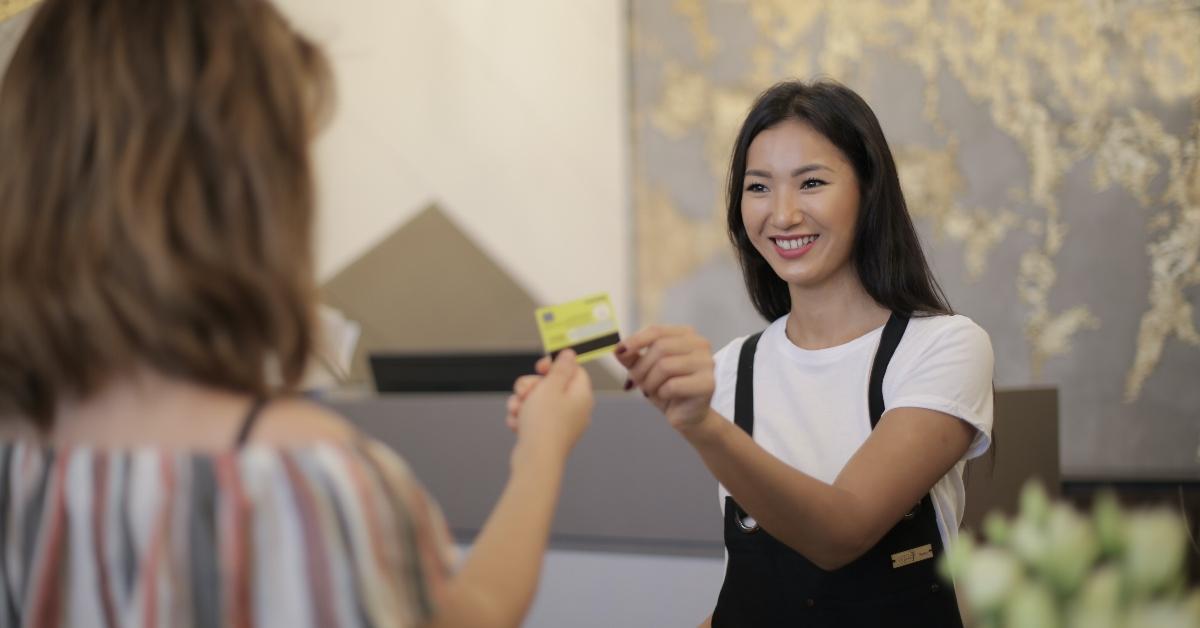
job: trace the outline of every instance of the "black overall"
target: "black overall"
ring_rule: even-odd
[[[730,496],[725,501],[724,536],[728,556],[727,571],[712,619],[713,628],[741,628],[810,626],[823,628],[884,627],[938,628],[962,626],[953,588],[940,581],[935,567],[943,552],[931,496],[926,494],[913,510],[898,522],[874,547],[853,562],[832,572],[823,570],[746,519],[745,513]],[[908,318],[893,314],[884,329],[871,371],[868,392],[871,428],[875,427],[883,413],[882,382],[886,368],[907,326]],[[735,423],[753,437],[754,424],[753,387],[754,356],[760,333],[746,339],[739,356],[735,394]]]

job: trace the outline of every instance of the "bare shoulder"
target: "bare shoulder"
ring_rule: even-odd
[[[357,436],[358,432],[348,420],[321,404],[302,398],[275,399],[264,408],[249,438],[250,443],[283,446],[293,446],[329,442],[341,444],[352,442]]]

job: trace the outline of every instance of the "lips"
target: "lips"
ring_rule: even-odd
[[[806,235],[786,236],[777,236],[769,238],[772,242],[777,253],[782,257],[790,259],[800,257],[809,251],[815,244],[818,240],[820,236],[816,234],[804,234]]]

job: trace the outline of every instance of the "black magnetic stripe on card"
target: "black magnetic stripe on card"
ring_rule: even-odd
[[[566,349],[571,349],[578,355],[582,355],[589,352],[617,344],[620,340],[619,333],[615,332],[614,333],[571,346],[562,348],[551,353],[552,358],[557,357],[558,353]]]

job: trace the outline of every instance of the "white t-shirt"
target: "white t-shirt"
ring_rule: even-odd
[[[882,327],[837,347],[809,351],[795,346],[785,335],[786,315],[769,325],[758,342],[754,366],[754,440],[764,449],[791,466],[830,485],[871,433],[868,399],[868,383],[872,363],[882,335]],[[966,503],[962,475],[965,461],[983,454],[990,444],[993,406],[993,354],[988,334],[966,316],[912,317],[886,371],[882,387],[885,411],[900,407],[924,408],[946,413],[969,423],[978,430],[966,455],[932,488],[932,498],[944,547],[950,547],[956,538]],[[738,358],[745,336],[732,341],[715,354],[715,390],[711,408],[733,422]],[[719,492],[722,509],[728,492],[720,485]]]

